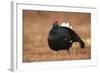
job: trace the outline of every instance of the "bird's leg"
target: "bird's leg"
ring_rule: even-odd
[[[70,54],[70,52],[68,48],[67,52],[69,56]]]
[[[73,47],[71,46],[69,51],[70,55],[73,55]]]
[[[64,55],[67,55],[68,54],[69,56],[68,51],[64,50]]]
[[[60,56],[60,51],[58,51],[58,56]]]
[[[56,51],[55,53],[57,57],[59,56],[60,52],[61,51]]]
[[[55,56],[57,56],[57,51],[55,51]]]

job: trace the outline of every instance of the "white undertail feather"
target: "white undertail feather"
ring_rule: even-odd
[[[71,29],[72,29],[72,26],[68,27]]]
[[[70,25],[67,21],[66,26],[67,27],[71,28],[70,27]]]
[[[66,23],[64,22],[59,26],[63,26],[66,27]]]
[[[72,25],[71,27],[70,25],[67,21],[67,23],[63,22],[60,26],[67,27],[71,29],[72,29]]]

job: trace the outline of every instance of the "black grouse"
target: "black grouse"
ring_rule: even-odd
[[[52,27],[49,32],[48,37],[48,44],[51,49],[55,51],[63,50],[67,50],[68,54],[69,52],[69,50],[73,43],[74,42],[79,42],[81,48],[84,48],[85,46],[84,42],[83,42],[77,33],[73,30],[67,27],[59,26],[58,21],[55,21],[52,26]]]

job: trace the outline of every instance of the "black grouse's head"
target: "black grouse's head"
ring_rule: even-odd
[[[58,30],[59,26],[58,21],[54,21],[50,30],[49,35],[56,35],[54,34],[58,32]]]
[[[58,21],[54,21],[53,26],[53,28],[56,28],[54,29],[58,28],[59,24]]]

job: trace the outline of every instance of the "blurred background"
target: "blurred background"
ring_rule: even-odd
[[[63,60],[76,60],[91,59],[91,14],[89,13],[85,13],[69,12],[58,12],[42,11],[27,10],[23,10],[23,62],[27,62],[42,61],[53,61],[58,60],[56,61]],[[58,20],[60,24],[64,22],[69,22],[70,26],[72,26],[73,30],[80,36],[82,40],[84,40],[86,47],[84,49],[80,49],[80,47],[78,43],[73,44],[73,46],[70,50],[71,54],[70,57],[67,53],[67,50],[63,51],[60,51],[60,53],[58,53],[54,51],[51,50],[48,46],[47,37],[48,39],[48,33],[53,23],[54,18],[55,19]]]

